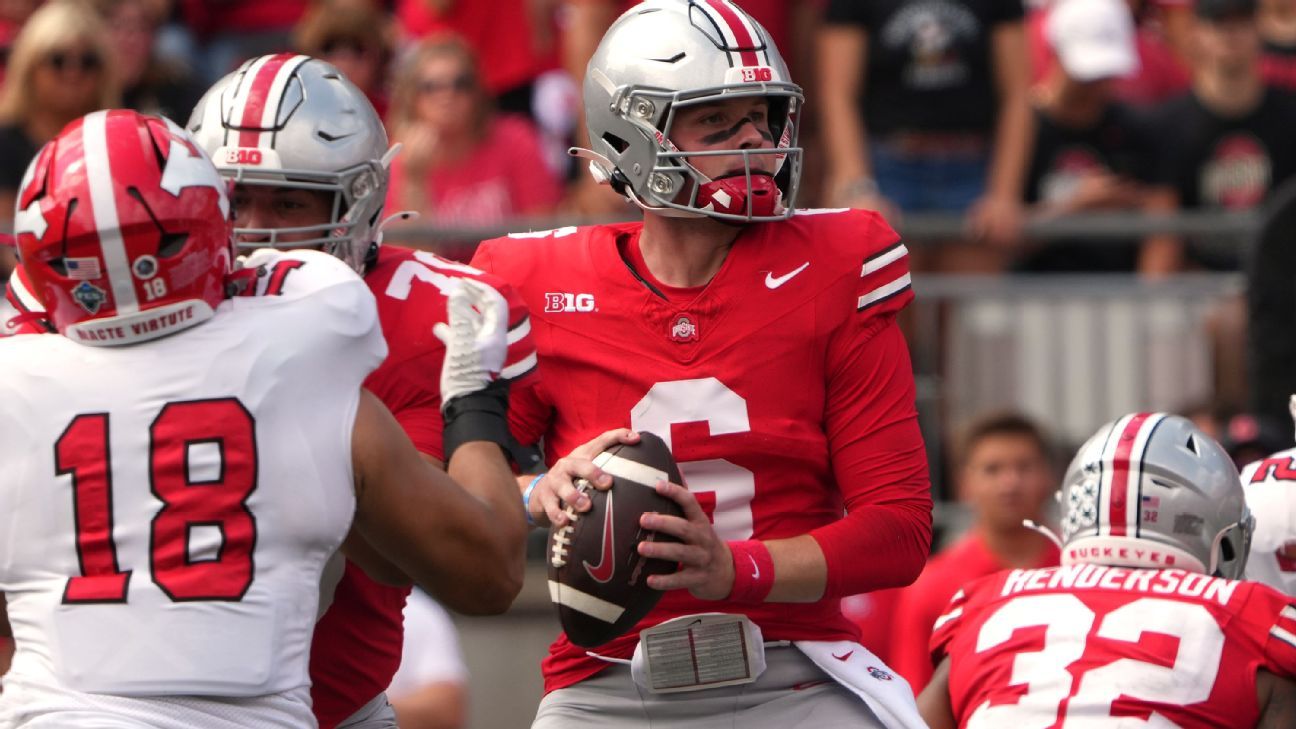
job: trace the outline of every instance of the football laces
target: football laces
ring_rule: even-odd
[[[556,530],[553,537],[551,549],[551,565],[555,568],[562,568],[567,564],[568,548],[571,542],[570,536],[579,517],[573,505],[568,505],[564,511],[569,520],[568,524]],[[588,490],[591,485],[587,480],[582,478],[574,481],[575,487],[582,493]]]

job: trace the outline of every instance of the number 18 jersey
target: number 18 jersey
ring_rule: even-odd
[[[105,717],[124,716],[150,726],[311,726],[306,663],[322,569],[349,529],[355,507],[350,444],[361,382],[386,354],[372,294],[346,265],[320,252],[258,254],[244,295],[225,300],[206,323],[152,342],[120,347],[85,346],[59,335],[13,337],[0,342],[0,589],[6,594],[17,650],[0,699],[0,725],[43,719],[52,726],[117,726]],[[131,699],[130,697],[260,697],[206,713],[203,700]]]
[[[1067,728],[1115,726],[1120,717],[1128,717],[1119,726],[1178,727],[1253,727],[1259,718],[1255,674],[1261,669],[1283,677],[1296,677],[1296,607],[1289,598],[1260,583],[1227,580],[1175,569],[1157,570],[1078,564],[1042,569],[1005,571],[976,581],[957,593],[934,628],[931,644],[935,661],[949,656],[949,693],[958,727]]]

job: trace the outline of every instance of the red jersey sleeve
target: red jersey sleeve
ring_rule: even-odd
[[[894,315],[912,299],[906,249],[879,215],[864,217],[862,231],[869,244],[857,275],[853,271],[838,284],[848,296],[825,296],[823,305],[839,307],[828,347],[827,375],[829,379],[825,418],[833,471],[844,500],[846,518],[811,532],[826,556],[828,571],[826,595],[839,596],[910,584],[917,578],[929,553],[931,538],[931,500],[925,449],[918,425],[912,368],[906,343]]]
[[[970,616],[965,615],[969,607],[969,590],[973,589],[973,584],[961,589],[954,594],[932,626],[929,642],[929,646],[933,664],[937,663],[950,654],[950,645]]]
[[[1247,599],[1245,609],[1260,611],[1267,629],[1263,650],[1264,654],[1262,667],[1275,675],[1296,679],[1296,602],[1290,597],[1260,583],[1253,583],[1254,591]]]
[[[537,444],[549,427],[553,409],[543,389],[542,363],[537,363],[536,352],[540,333],[533,328],[540,322],[528,316],[525,321],[524,328],[510,329],[510,362],[515,359],[514,347],[518,348],[517,357],[525,350],[530,354],[516,361],[527,364],[526,372],[516,372],[510,388],[509,407],[509,422],[511,434],[523,445],[531,446]],[[494,242],[486,241],[479,245],[470,265],[489,274],[507,288],[512,316],[515,303],[522,311],[526,311],[526,306],[513,287],[513,282],[522,280],[517,272],[507,267],[497,267]],[[514,332],[524,333],[524,338],[513,341]],[[511,371],[506,365],[506,375]],[[521,365],[512,365],[520,369]]]

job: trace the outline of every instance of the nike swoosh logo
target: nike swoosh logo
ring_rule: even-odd
[[[838,660],[844,662],[848,660],[853,654],[853,650],[847,652],[842,655],[833,654],[833,657]]]
[[[613,493],[609,489],[606,499],[602,549],[598,565],[591,565],[587,560],[581,563],[591,578],[600,584],[607,583],[612,577],[615,569],[614,564],[609,558],[609,554],[613,551],[614,537],[613,508]]]
[[[767,272],[765,283],[768,289],[776,289],[781,286],[807,268],[811,263],[807,261],[799,267],[784,275],[775,277],[772,272]]]
[[[759,579],[760,575],[760,569],[758,564],[755,560],[754,557],[749,554],[748,557],[752,564],[753,568],[752,579]]]

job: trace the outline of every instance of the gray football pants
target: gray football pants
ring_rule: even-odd
[[[385,693],[382,692],[355,713],[339,724],[336,729],[397,729],[398,725],[394,711],[387,699]]]
[[[541,702],[532,729],[816,729],[882,729],[882,724],[862,700],[834,681],[795,647],[769,647],[766,653],[767,669],[755,683],[675,694],[654,694],[634,683],[629,665],[613,664],[595,676],[573,686],[549,693]]]

